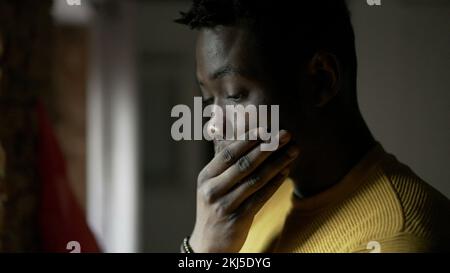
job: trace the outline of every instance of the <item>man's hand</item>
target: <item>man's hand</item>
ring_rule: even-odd
[[[195,252],[238,252],[244,244],[254,217],[259,210],[276,191],[289,174],[289,166],[298,155],[298,149],[294,146],[285,145],[290,141],[291,135],[282,129],[279,134],[279,147],[277,151],[261,151],[260,142],[256,140],[234,141],[216,155],[205,167],[198,176],[197,196],[197,210],[196,223],[190,240],[190,244]],[[258,128],[247,132],[251,134],[257,134]]]

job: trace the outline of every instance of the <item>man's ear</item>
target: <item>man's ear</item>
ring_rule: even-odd
[[[312,82],[313,89],[314,95],[314,104],[318,107],[323,107],[337,95],[339,91],[341,83],[341,72],[339,63],[335,55],[332,54],[325,51],[318,51],[313,57],[310,62],[308,66],[308,74]]]

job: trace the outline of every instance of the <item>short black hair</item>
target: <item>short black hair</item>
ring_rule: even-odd
[[[343,66],[350,72],[352,88],[356,88],[356,56],[354,32],[349,13],[345,0],[306,0],[302,1],[284,0],[193,0],[191,8],[186,12],[181,12],[181,18],[174,21],[188,26],[193,29],[212,28],[221,25],[227,26],[239,24],[243,22],[248,24],[256,34],[264,38],[262,43],[276,45],[277,49],[282,48],[284,52],[294,51],[300,51],[310,57],[317,51],[322,50],[329,52],[335,55]]]

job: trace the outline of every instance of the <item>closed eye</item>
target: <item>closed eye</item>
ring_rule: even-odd
[[[240,94],[232,95],[227,96],[227,99],[237,102],[241,100],[243,97],[242,93],[238,93]]]

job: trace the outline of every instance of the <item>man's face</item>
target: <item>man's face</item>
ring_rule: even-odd
[[[225,110],[225,105],[235,105],[239,104],[244,106],[251,105],[257,106],[262,105],[280,104],[280,98],[277,94],[281,94],[281,90],[276,90],[285,84],[274,76],[270,66],[256,43],[255,39],[246,28],[240,27],[231,27],[219,26],[214,28],[209,28],[201,30],[198,37],[196,50],[197,72],[197,78],[205,103],[219,106]],[[214,143],[216,153],[226,147],[229,141],[216,141]],[[247,118],[246,123],[236,124],[233,134],[235,134],[237,129],[244,127],[244,131],[250,130]],[[283,110],[280,105],[280,110],[281,114],[280,118],[281,126],[283,126]],[[224,114],[222,124],[226,124],[229,118]],[[296,99],[291,96],[291,100]],[[222,128],[216,128],[217,131]]]

